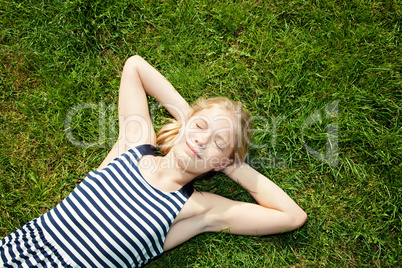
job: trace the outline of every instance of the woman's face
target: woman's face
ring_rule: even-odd
[[[208,109],[204,109],[192,116],[182,127],[173,148],[177,161],[182,169],[188,172],[202,174],[207,172],[213,169],[217,171],[232,163],[231,155],[236,141],[236,123],[234,117],[230,112],[225,109],[214,107]]]

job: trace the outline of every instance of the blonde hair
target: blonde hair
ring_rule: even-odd
[[[237,131],[236,140],[234,148],[231,157],[237,163],[244,161],[248,150],[248,142],[250,138],[251,119],[250,115],[242,103],[234,101],[224,97],[208,98],[200,98],[195,101],[192,106],[192,112],[187,119],[187,120],[197,113],[204,109],[215,107],[221,108],[230,111],[238,123],[236,127]],[[160,129],[157,135],[157,140],[158,148],[161,153],[166,154],[170,151],[173,146],[182,124],[172,118],[169,123]]]

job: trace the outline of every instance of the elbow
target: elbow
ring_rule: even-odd
[[[299,228],[304,225],[307,220],[308,217],[306,212],[303,209],[301,213],[301,214],[298,219],[298,225],[299,223],[298,228]]]
[[[292,225],[290,229],[293,230],[297,229],[303,226],[307,220],[307,215],[305,211],[301,209],[299,211],[293,215]]]
[[[125,64],[126,66],[129,65],[134,66],[140,62],[145,60],[140,56],[139,55],[135,55],[130,57],[126,60]]]
[[[130,59],[127,60],[131,61],[142,60],[144,59],[139,55],[134,55],[128,58]]]

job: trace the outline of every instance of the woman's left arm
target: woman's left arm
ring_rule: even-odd
[[[307,219],[307,215],[282,189],[269,179],[245,163],[236,166],[230,166],[223,170],[225,174],[239,184],[249,192],[259,205],[255,204],[235,201],[213,194],[205,193],[202,202],[205,206],[207,211],[204,216],[205,227],[203,231],[209,231],[218,232],[222,230],[226,230],[234,234],[251,235],[265,235],[284,232],[293,230],[302,226]]]
[[[296,204],[294,200],[289,197],[279,186],[244,162],[237,166],[230,166],[222,171],[233,180],[238,183],[249,192],[259,205],[293,215],[297,219],[298,219],[304,223],[307,217],[306,213]]]

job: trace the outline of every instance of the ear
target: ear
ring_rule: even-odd
[[[233,163],[233,159],[225,158],[223,158],[220,163],[220,167],[218,167],[214,168],[214,171],[220,171]]]

